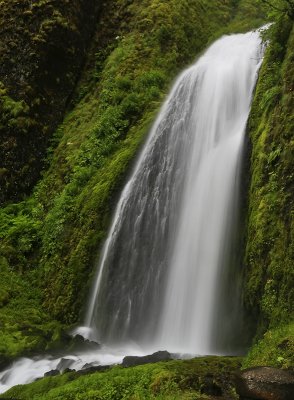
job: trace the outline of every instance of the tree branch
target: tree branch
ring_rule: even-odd
[[[260,0],[260,1],[269,6],[275,10],[280,12],[285,13],[292,19],[294,19],[294,1],[292,0],[285,0],[285,3],[287,3],[287,6],[283,8],[280,8],[273,4],[272,4],[270,0]]]
[[[260,1],[268,5],[272,8],[278,11],[282,12],[286,12],[286,10],[284,9],[279,8],[274,5],[268,0],[262,0]]]

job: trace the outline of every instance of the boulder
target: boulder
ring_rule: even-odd
[[[0,355],[0,371],[4,370],[5,369],[11,364],[11,360],[10,358],[3,355]],[[1,330],[1,326],[0,328]]]
[[[77,374],[80,375],[84,375],[93,373],[98,372],[104,372],[108,370],[113,366],[109,365],[94,365],[90,363],[88,363],[83,366],[82,370],[78,371]]]
[[[214,396],[219,397],[223,395],[223,391],[222,388],[217,382],[214,375],[212,374],[206,374],[201,381],[201,387],[200,392],[203,394],[210,396]]]
[[[163,361],[168,361],[172,359],[171,355],[169,352],[165,351],[159,351],[152,354],[153,355],[139,356],[128,356],[124,357],[122,364],[123,367],[129,367],[146,364],[151,363],[155,363]]]
[[[49,371],[44,374],[44,377],[51,377],[56,376],[60,374],[60,371],[56,369],[54,370]]]
[[[289,370],[285,370],[269,367],[254,367],[256,368],[251,368],[241,371],[236,377],[236,390],[241,399],[270,400],[294,400],[294,372]]]
[[[72,337],[68,345],[67,350],[70,351],[82,351],[80,350],[87,351],[94,351],[100,348],[101,347],[99,343],[85,339],[84,337],[80,335],[75,335],[77,336]]]

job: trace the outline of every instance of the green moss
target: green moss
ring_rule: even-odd
[[[235,3],[235,10],[234,17],[228,26],[223,27],[222,34],[243,33],[260,27],[264,25],[267,18],[265,10],[265,4],[259,1],[243,0],[236,0]]]
[[[30,274],[25,278],[10,269],[5,258],[0,258],[1,289],[0,290],[0,319],[1,323],[0,338],[0,351],[1,357],[7,357],[7,359],[21,355],[27,355],[43,350],[52,345],[52,341],[56,340],[56,335],[60,337],[61,325],[51,321],[48,315],[40,306],[40,300],[41,294],[39,289],[27,283],[34,277]]]
[[[293,157],[289,154],[293,154],[293,113],[294,103],[292,91],[293,87],[294,32],[293,23],[289,18],[279,15],[278,20],[269,30],[265,37],[269,42],[257,85],[249,123],[249,132],[252,146],[251,165],[251,181],[249,199],[246,254],[245,259],[245,277],[244,300],[248,313],[255,319],[256,341],[244,363],[244,367],[259,365],[267,365],[286,368],[294,365],[293,354],[294,333],[293,329],[294,311],[294,277],[293,268],[294,254],[293,235],[294,231],[293,218]]]
[[[289,368],[294,366],[294,323],[292,323],[268,330],[258,342],[253,345],[242,366],[244,368],[261,365],[262,366],[266,365],[278,368]]]
[[[129,399],[145,400],[150,399],[208,399],[215,393],[221,394],[230,399],[236,398],[232,382],[234,372],[240,368],[240,359],[236,358],[207,357],[184,361],[173,361],[130,368],[115,367],[108,371],[80,377],[77,373],[68,373],[58,377],[46,378],[29,385],[15,387],[0,397],[10,398],[27,399],[61,399],[65,400],[100,399],[110,400]]]
[[[292,27],[292,22],[284,18],[270,29],[269,35],[271,42],[266,53],[255,95],[249,125],[250,136],[252,141],[251,180],[249,203],[248,232],[246,254],[246,276],[245,301],[251,313],[259,317],[259,326],[261,330],[268,326],[272,326],[289,321],[293,318],[294,293],[293,258],[294,251],[293,242],[293,221],[291,217],[293,210],[293,157],[289,157],[293,150],[293,97],[291,93],[293,86],[293,75],[294,35]]]
[[[1,118],[0,123],[2,126],[2,130],[4,127],[9,128],[20,128],[21,131],[27,132],[26,128],[30,127],[30,121],[28,117],[29,107],[23,100],[19,101],[14,100],[8,95],[7,90],[2,82],[0,82],[0,112]]]
[[[72,2],[65,0],[48,0],[40,2],[27,0],[1,0],[0,28],[2,33],[1,44],[1,58],[0,83],[0,162],[1,168],[5,168],[5,174],[0,174],[0,204],[5,204],[22,199],[29,194],[39,178],[49,139],[62,119],[69,99],[73,91],[92,34],[100,3],[93,0],[76,0]]]

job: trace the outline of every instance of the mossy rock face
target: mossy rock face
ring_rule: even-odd
[[[29,192],[39,177],[49,139],[63,116],[66,105],[75,85],[97,18],[100,1],[90,0],[45,0],[41,1],[17,0],[1,0],[0,5],[1,10],[0,17],[1,42],[0,51],[1,62],[0,71],[0,174],[0,183],[1,187],[0,204],[9,201],[18,199]]]
[[[294,281],[293,266],[294,262],[293,221],[294,200],[293,195],[293,173],[294,167],[293,150],[293,140],[294,122],[293,118],[294,104],[293,94],[294,78],[293,60],[294,52],[294,37],[293,22],[285,17],[270,28],[269,34],[270,43],[267,50],[257,86],[249,122],[249,133],[252,145],[251,168],[251,184],[249,196],[248,225],[245,265],[245,288],[244,295],[247,308],[259,321],[260,333],[269,326],[273,326],[290,321],[294,318]]]
[[[245,359],[242,367],[247,368],[255,366],[270,366],[285,369],[294,369],[294,322],[292,322],[273,328],[267,330],[261,338],[253,345]]]
[[[255,320],[253,331],[257,332],[254,345],[251,349],[244,365],[248,367],[259,365],[288,368],[294,365],[293,355],[294,287],[294,246],[293,235],[294,231],[293,214],[294,207],[293,182],[294,158],[293,159],[294,103],[293,91],[294,83],[294,38],[293,21],[285,16],[280,15],[276,23],[270,27],[266,36],[269,41],[256,89],[248,126],[252,149],[251,160],[251,181],[249,193],[246,250],[244,265],[244,303],[249,315]]]

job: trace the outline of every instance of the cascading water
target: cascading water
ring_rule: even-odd
[[[230,281],[230,270],[232,265],[238,270],[236,249],[240,179],[240,168],[245,129],[250,107],[251,98],[262,56],[261,40],[258,32],[223,37],[214,43],[196,63],[179,77],[157,120],[134,171],[121,196],[103,252],[85,323],[91,338],[110,344],[121,344],[129,341],[168,349],[172,351],[205,354],[225,351],[226,341],[231,341],[228,331],[237,330],[238,300],[238,284]]]
[[[164,349],[174,352],[197,354],[225,353],[230,351],[226,342],[233,342],[229,332],[237,332],[239,311],[238,304],[238,214],[240,183],[240,171],[245,130],[253,90],[263,55],[260,33],[256,32],[226,36],[215,42],[197,62],[180,76],[159,115],[132,175],[121,195],[103,251],[91,297],[84,327],[78,328],[76,332],[109,346],[123,348],[128,343],[136,342],[141,348]],[[51,369],[58,368],[61,359],[48,356],[32,360],[20,359],[7,370],[0,373],[0,393],[15,384],[31,382]],[[66,356],[74,369],[81,369],[86,362],[106,363],[119,362],[125,354],[141,354],[142,350],[126,349],[119,352],[109,350],[105,347],[95,353],[80,353]]]

